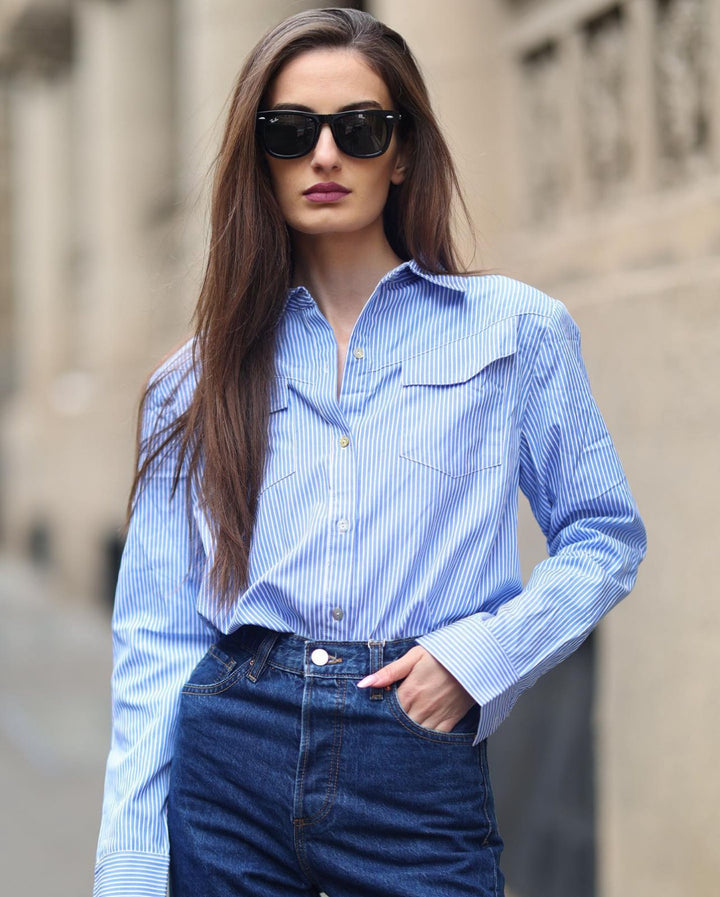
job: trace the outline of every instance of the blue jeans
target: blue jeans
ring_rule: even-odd
[[[171,894],[175,897],[284,897],[324,893],[336,897],[502,897],[504,880],[498,866],[502,843],[497,831],[484,742],[472,747],[479,712],[476,707],[448,734],[418,726],[402,709],[394,686],[389,689],[357,689],[358,680],[408,651],[413,640],[378,642],[313,642],[255,627],[244,627],[214,645],[197,666],[182,693],[171,774],[168,810]]]

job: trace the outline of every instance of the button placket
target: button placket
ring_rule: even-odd
[[[322,597],[325,637],[339,640],[345,633],[348,618],[345,601],[352,601],[352,583],[350,579],[355,548],[353,536],[356,518],[357,467],[358,461],[353,421],[362,410],[365,400],[365,370],[357,356],[364,357],[364,349],[356,353],[357,346],[351,344],[343,371],[341,394],[336,406],[332,406],[328,418],[332,428],[329,435],[332,441],[328,454],[329,480],[328,507],[328,534],[326,564],[327,575]]]

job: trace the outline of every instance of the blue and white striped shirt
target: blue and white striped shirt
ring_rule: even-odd
[[[644,529],[615,451],[589,387],[581,356],[578,330],[562,304],[521,283],[494,274],[471,278],[427,275],[411,261],[384,276],[360,314],[350,339],[339,399],[337,395],[337,345],[330,326],[305,288],[290,291],[279,331],[271,404],[269,446],[252,547],[248,588],[224,616],[214,610],[207,577],[213,554],[211,531],[197,503],[189,520],[183,486],[169,499],[175,459],[170,452],[141,493],[131,524],[119,579],[114,616],[113,731],[98,852],[95,895],[165,895],[168,857],[165,809],[179,690],[218,634],[251,623],[316,639],[358,640],[414,637],[459,680],[482,707],[478,739],[488,737],[507,715],[520,693],[578,646],[602,616],[631,589],[645,546]],[[145,439],[187,407],[194,385],[189,344],[164,365],[147,402],[143,431]],[[517,545],[518,486],[523,490],[547,539],[548,554],[523,589]]]

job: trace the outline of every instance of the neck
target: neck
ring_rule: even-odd
[[[363,307],[380,279],[403,261],[392,250],[382,230],[375,228],[372,232],[322,235],[293,234],[293,245],[295,264],[293,283],[307,288],[335,331],[348,336]]]

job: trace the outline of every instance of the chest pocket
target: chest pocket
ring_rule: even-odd
[[[289,392],[287,379],[275,377],[271,385],[268,442],[261,495],[278,482],[292,475],[295,471],[295,451],[296,447],[289,405]]]
[[[454,477],[460,477],[500,465],[502,461],[507,403],[505,394],[512,371],[516,344],[516,321],[511,318],[492,325],[480,332],[403,361],[400,419],[400,457]]]

